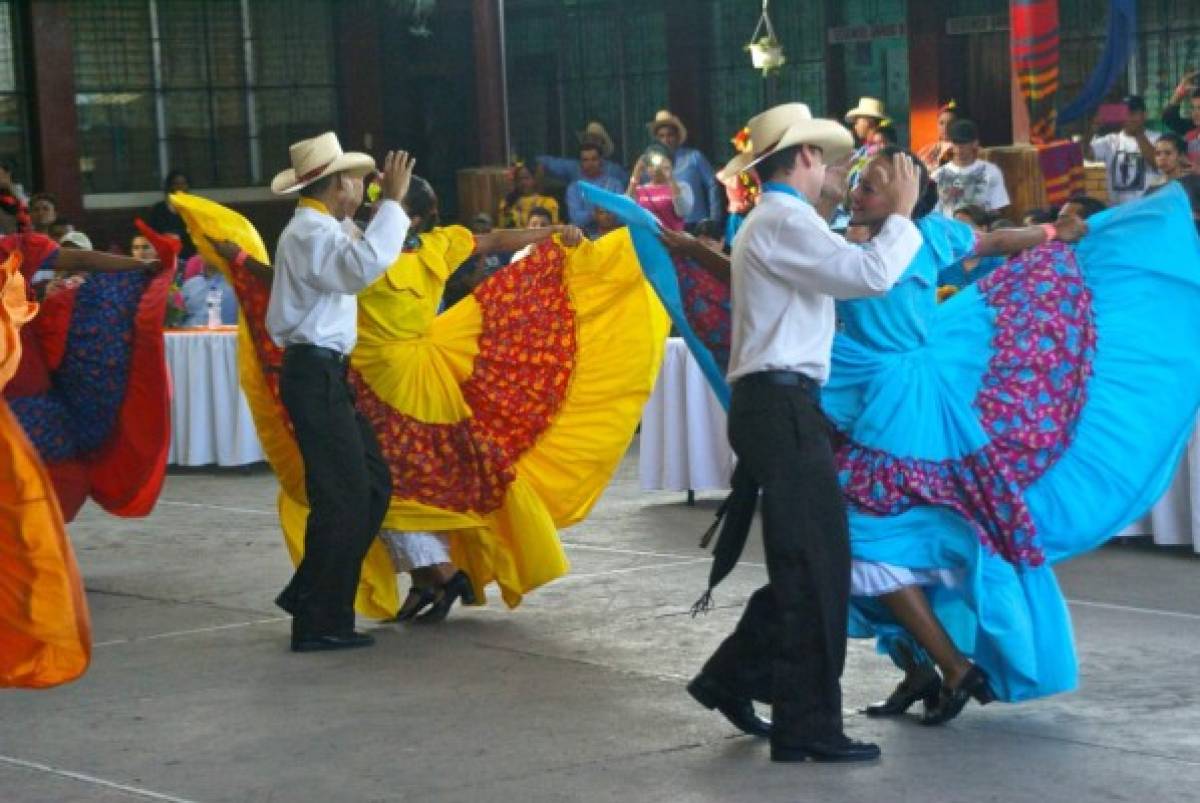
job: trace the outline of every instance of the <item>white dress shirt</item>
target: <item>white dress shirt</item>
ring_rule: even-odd
[[[357,294],[372,284],[400,255],[411,221],[396,201],[384,200],[364,234],[349,219],[340,221],[315,209],[299,206],[282,234],[276,250],[275,271],[265,324],[273,340],[280,346],[307,344],[328,348],[347,354],[354,348],[357,336]]]
[[[747,374],[767,370],[788,370],[802,373],[823,384],[828,378],[835,319],[835,300],[880,295],[892,287],[916,255],[923,241],[913,222],[896,214],[887,219],[879,235],[863,246],[852,244],[830,230],[827,224],[806,201],[782,192],[766,191],[738,234],[732,254],[732,347],[728,377],[731,383]]]

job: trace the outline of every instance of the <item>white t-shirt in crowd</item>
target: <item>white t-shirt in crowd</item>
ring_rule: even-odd
[[[939,197],[939,210],[948,217],[963,206],[976,205],[990,212],[1008,206],[1010,202],[1002,172],[995,164],[982,160],[977,160],[964,168],[950,161],[933,172],[931,178],[937,184]]]
[[[1142,154],[1136,139],[1122,131],[1094,137],[1091,143],[1092,152],[1096,159],[1105,163],[1108,189],[1112,202],[1118,204],[1142,197],[1159,174],[1153,163],[1148,163]],[[1151,144],[1157,141],[1160,134],[1146,130],[1146,135]]]

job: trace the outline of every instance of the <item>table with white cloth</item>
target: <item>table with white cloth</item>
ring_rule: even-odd
[[[643,411],[639,448],[639,477],[642,490],[699,491],[728,489],[734,461],[726,434],[726,414],[682,338],[669,338],[656,385]]]
[[[170,464],[184,466],[241,466],[265,460],[246,398],[240,389],[237,354],[237,327],[223,327],[215,330],[169,330],[164,335],[166,359],[172,382]]]
[[[1196,553],[1200,553],[1200,426],[1194,431],[1177,469],[1171,485],[1165,494],[1145,516],[1122,532],[1121,536],[1152,536],[1155,544],[1167,546],[1190,546]]]
[[[662,368],[654,390],[643,412],[639,459],[639,478],[643,490],[697,491],[727,489],[734,461],[726,432],[726,415],[682,339],[672,337],[668,342]],[[1146,515],[1122,532],[1121,536],[1152,536],[1157,545],[1190,545],[1200,554],[1200,430],[1199,426],[1191,440],[1169,489]]]

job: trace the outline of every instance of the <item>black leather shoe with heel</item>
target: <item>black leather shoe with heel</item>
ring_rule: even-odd
[[[903,715],[914,703],[924,700],[926,711],[937,706],[942,685],[941,677],[931,664],[922,664],[915,667],[900,683],[886,700],[870,705],[863,710],[868,717],[884,717]]]
[[[936,705],[927,709],[920,723],[930,726],[944,724],[959,715],[969,700],[973,698],[981,705],[986,705],[995,699],[994,693],[991,689],[987,675],[980,667],[974,664],[954,689],[943,687]]]
[[[746,734],[759,737],[770,736],[771,722],[759,716],[755,711],[751,700],[734,696],[710,678],[703,675],[699,675],[687,685],[687,692],[706,709],[719,711],[732,724]]]
[[[436,624],[445,620],[455,602],[461,598],[464,604],[475,604],[477,600],[469,577],[465,572],[458,570],[453,577],[437,590],[435,598],[428,610],[415,618],[414,622],[424,624]]]

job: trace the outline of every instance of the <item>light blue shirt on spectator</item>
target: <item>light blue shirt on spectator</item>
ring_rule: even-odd
[[[544,156],[538,156],[536,161],[546,174],[568,185],[583,178],[581,168],[578,160],[564,157]],[[622,192],[629,180],[629,173],[618,163],[605,159],[603,163],[603,174],[616,180],[620,185]]]
[[[685,218],[685,222],[690,225],[709,218],[718,222],[724,219],[724,203],[722,190],[711,165],[705,156],[694,148],[679,147],[674,153],[673,174],[676,181],[691,187],[694,198],[694,203],[691,210]]]
[[[594,215],[595,207],[584,200],[580,187],[580,183],[588,183],[614,193],[621,194],[625,191],[625,185],[610,175],[604,174],[596,178],[582,177],[572,182],[566,191],[566,200],[569,222],[583,230],[587,235],[592,236],[596,233],[596,225]]]
[[[203,275],[194,276],[183,284],[181,289],[187,314],[183,324],[184,327],[205,327],[208,323],[207,300],[210,289],[221,290],[221,325],[237,325],[238,304],[234,291],[222,274],[218,273],[210,277]]]

